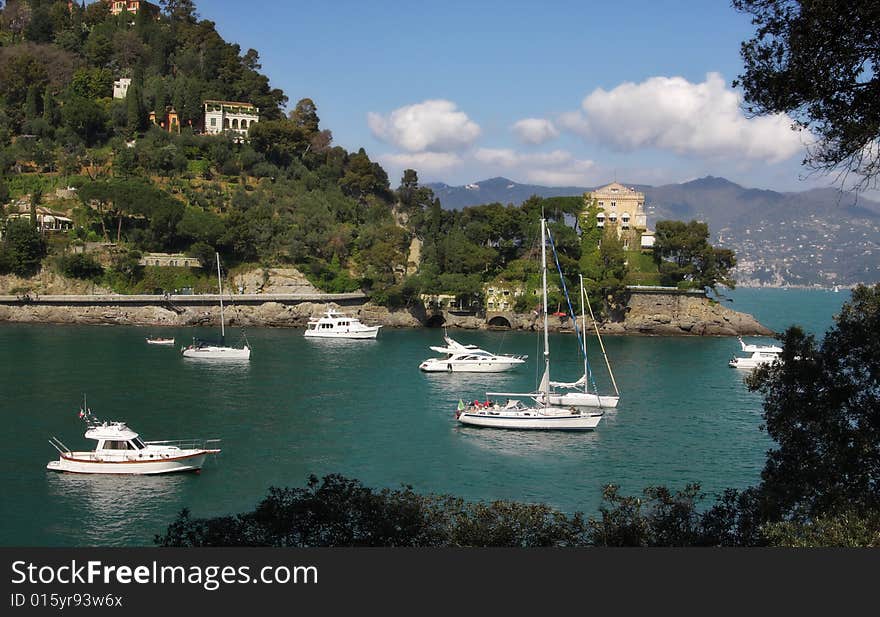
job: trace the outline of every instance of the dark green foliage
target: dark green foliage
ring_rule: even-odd
[[[12,273],[22,276],[30,276],[39,271],[41,261],[46,253],[46,243],[31,219],[18,218],[18,219],[7,220],[0,249],[4,256],[0,260],[0,267],[4,268],[1,273]]]
[[[848,512],[844,512],[835,516],[821,516],[807,522],[798,522],[790,521],[768,524],[765,534],[770,545],[793,548],[828,547],[853,548],[867,547],[880,548],[880,514],[874,512],[867,515]]]
[[[89,146],[93,145],[107,135],[107,116],[103,108],[92,100],[73,95],[68,97],[63,106],[61,112],[62,121],[64,126],[79,137]]]
[[[97,68],[89,69],[83,68],[76,71],[68,88],[68,92],[73,95],[81,98],[93,100],[112,96],[113,78],[113,74],[109,69],[103,68]]]
[[[737,264],[733,253],[730,249],[715,248],[708,242],[709,232],[707,224],[696,221],[686,223],[679,221],[658,221],[656,225],[656,238],[654,248],[654,258],[658,265],[663,285],[715,290],[719,284],[732,288],[736,282],[730,277],[729,271]]]
[[[197,241],[191,245],[187,253],[190,256],[198,258],[203,268],[210,268],[215,257],[216,249],[212,246],[202,241]]]
[[[880,7],[873,1],[836,3],[819,0],[733,0],[733,7],[752,16],[756,29],[755,36],[742,44],[741,53],[746,68],[735,84],[742,84],[750,112],[761,114],[787,113],[796,120],[798,126],[820,139],[810,150],[805,162],[818,169],[854,172],[857,187],[875,186],[880,170],[880,150],[875,146],[880,133],[880,76],[877,71],[880,61],[880,46],[877,35],[877,24],[880,20]]]
[[[156,536],[155,543],[162,546],[263,546],[286,547],[428,547],[451,546],[544,547],[578,546],[584,544],[585,526],[579,514],[571,518],[544,505],[521,504],[513,502],[471,503],[446,495],[419,495],[410,488],[374,490],[341,475],[327,475],[320,481],[313,475],[304,488],[291,489],[271,488],[268,495],[252,512],[210,519],[193,519],[187,510],[182,511],[163,536]]]
[[[820,344],[796,327],[789,328],[782,336],[783,347],[782,362],[758,369],[748,379],[749,388],[762,393],[767,432],[777,445],[769,452],[760,487],[771,520],[796,520],[847,511],[866,515],[880,510],[880,336],[880,286],[868,287],[857,287]]]
[[[65,276],[78,279],[87,280],[96,280],[102,276],[104,271],[103,267],[89,254],[75,254],[65,255],[60,258],[58,262],[59,269]]]
[[[620,495],[618,486],[613,485],[605,486],[603,493],[603,503],[600,507],[601,518],[589,520],[589,542],[595,546],[641,547],[664,546],[697,546],[707,542],[701,527],[701,518],[696,505],[703,498],[699,485],[693,484],[674,494],[665,487],[648,487],[643,492],[643,498]]]

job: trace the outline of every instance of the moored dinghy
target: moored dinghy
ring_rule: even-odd
[[[156,345],[169,346],[173,346],[175,342],[175,338],[155,337],[147,337],[146,340],[147,344]]]

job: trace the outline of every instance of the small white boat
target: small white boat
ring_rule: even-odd
[[[771,363],[780,359],[780,354],[784,351],[781,347],[770,345],[760,345],[746,344],[741,337],[738,337],[743,352],[752,354],[748,357],[740,357],[734,356],[728,363],[730,367],[737,368],[753,369],[760,366]]]
[[[304,336],[312,338],[370,339],[375,339],[381,326],[368,326],[360,322],[358,318],[348,316],[331,308],[320,318],[310,318]]]
[[[447,346],[430,346],[431,350],[444,354],[443,357],[426,359],[418,367],[425,372],[459,372],[488,373],[503,372],[525,363],[527,355],[513,355],[493,354],[474,345],[466,345],[459,343],[447,335],[443,335]]]
[[[223,301],[222,280],[221,275],[219,253],[215,253],[217,264],[221,329],[221,337],[219,342],[202,341],[194,338],[192,344],[180,350],[185,358],[212,360],[249,360],[251,352],[246,338],[242,348],[230,347],[225,344],[225,323]]]
[[[87,422],[86,438],[97,442],[94,451],[72,451],[57,438],[53,437],[48,441],[59,451],[59,459],[47,463],[47,469],[52,471],[88,474],[152,475],[186,471],[199,471],[208,456],[218,454],[221,450],[215,447],[220,441],[216,439],[203,440],[198,439],[167,441],[144,441],[122,421],[103,422],[94,417],[85,405],[79,415]]]
[[[174,338],[148,337],[146,339],[147,344],[169,346],[173,346],[175,342]]]

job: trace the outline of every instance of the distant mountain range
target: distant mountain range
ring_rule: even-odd
[[[736,250],[738,258],[737,279],[740,285],[851,285],[859,282],[872,283],[880,281],[880,203],[829,188],[785,193],[768,190],[746,188],[723,178],[709,176],[685,183],[659,186],[628,185],[644,193],[649,226],[653,228],[656,221],[666,219],[703,221],[709,224],[713,243]],[[519,204],[533,195],[544,197],[581,195],[598,187],[550,187],[520,184],[505,178],[493,178],[463,186],[451,186],[440,183],[428,184],[445,208],[452,209],[495,202]]]

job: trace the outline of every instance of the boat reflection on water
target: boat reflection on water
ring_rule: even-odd
[[[51,503],[62,506],[59,510],[67,513],[67,518],[55,520],[50,530],[50,534],[66,538],[76,538],[79,546],[148,546],[152,544],[152,535],[144,538],[143,529],[149,529],[162,534],[176,515],[176,510],[169,511],[169,504],[182,504],[186,486],[201,479],[195,474],[178,474],[155,476],[86,475],[46,473],[47,490]]]
[[[467,444],[480,449],[493,457],[508,457],[524,460],[538,456],[542,458],[546,455],[553,456],[560,464],[569,459],[573,462],[580,460],[590,460],[584,457],[595,455],[599,451],[601,442],[601,431],[578,432],[580,433],[560,431],[554,432],[519,430],[497,431],[488,431],[481,428],[464,425],[458,425],[455,429]]]
[[[502,373],[436,373],[425,379],[429,400],[448,401],[448,405],[438,405],[436,409],[447,410],[452,414],[455,410],[462,392],[484,392],[488,389],[499,389],[505,387],[510,387],[511,375]],[[465,400],[465,403],[474,402]]]

